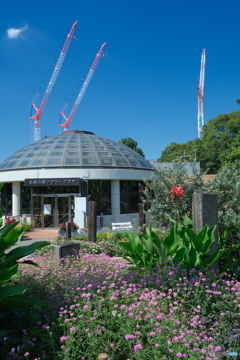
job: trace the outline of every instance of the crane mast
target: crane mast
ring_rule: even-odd
[[[97,54],[96,55],[94,60],[85,80],[76,100],[70,113],[69,117],[68,117],[62,112],[59,113],[64,117],[65,123],[58,126],[62,126],[64,127],[64,131],[68,131],[71,122],[83,97],[95,71],[101,57],[104,56],[103,51],[103,50],[107,43],[105,42],[100,48]]]
[[[203,105],[204,87],[205,73],[206,55],[206,51],[204,48],[202,51],[201,60],[200,71],[200,75],[197,89],[198,91],[198,138],[201,138],[202,131],[204,123],[204,109]]]
[[[72,26],[69,33],[66,38],[65,42],[63,46],[57,62],[49,82],[41,103],[39,109],[33,101],[31,104],[34,108],[36,112],[37,113],[33,116],[29,118],[34,120],[34,142],[40,140],[41,134],[41,117],[43,113],[44,109],[54,85],[62,65],[66,54],[68,50],[71,40],[72,40],[74,31],[77,25],[78,21],[75,21]]]

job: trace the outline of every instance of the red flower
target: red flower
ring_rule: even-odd
[[[183,198],[183,195],[185,192],[182,187],[183,186],[177,186],[173,187],[170,191],[170,193],[175,199],[176,197]]]

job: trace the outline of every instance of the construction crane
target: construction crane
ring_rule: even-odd
[[[107,43],[105,42],[100,48],[97,54],[96,55],[91,67],[89,71],[82,87],[75,102],[68,118],[62,111],[60,113],[63,117],[65,119],[65,123],[58,126],[63,127],[64,127],[64,131],[68,131],[69,127],[74,115],[76,112],[79,105],[80,104],[83,97],[95,71],[101,57],[106,55],[107,54],[103,54],[104,47],[105,47]]]
[[[204,124],[204,109],[203,105],[204,87],[205,73],[206,55],[206,51],[204,48],[202,51],[201,59],[200,72],[200,76],[198,80],[198,88],[197,86],[198,94],[198,138],[201,138],[203,126]]]
[[[66,38],[65,42],[62,49],[55,67],[49,82],[41,103],[39,109],[33,101],[31,104],[34,108],[36,110],[36,114],[35,115],[30,117],[30,119],[34,119],[34,142],[40,140],[41,134],[41,117],[43,113],[44,109],[54,85],[62,65],[66,54],[68,50],[71,40],[72,40],[74,31],[77,25],[78,21],[75,21],[72,26],[69,33]]]

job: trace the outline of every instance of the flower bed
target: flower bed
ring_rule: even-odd
[[[8,334],[0,338],[2,345],[0,353],[2,359],[33,359],[94,360],[100,352],[109,354],[109,359],[118,360],[150,360],[186,358],[191,359],[224,359],[224,353],[237,351],[240,332],[239,315],[240,283],[229,277],[207,278],[199,271],[193,270],[188,273],[168,264],[158,264],[150,273],[143,270],[139,272],[126,267],[126,260],[116,260],[104,254],[92,255],[81,252],[77,258],[66,258],[60,266],[53,262],[53,252],[50,251],[42,256],[37,256],[35,260],[41,268],[30,268],[26,265],[21,265],[21,272],[18,282],[29,287],[28,294],[36,296],[44,301],[46,307],[31,309],[22,322],[15,322],[19,340],[13,338]],[[5,328],[11,326],[11,322],[4,324]]]

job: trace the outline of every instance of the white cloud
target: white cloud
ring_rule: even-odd
[[[23,26],[25,27],[17,28],[11,28],[7,29],[7,35],[9,39],[16,39],[20,37],[23,37],[22,34],[24,31],[28,30],[28,25]]]

